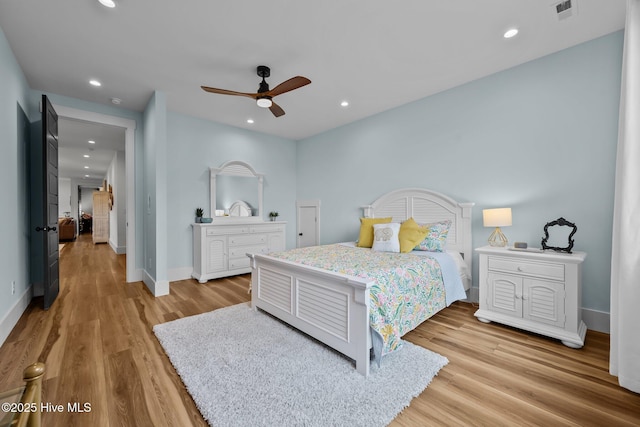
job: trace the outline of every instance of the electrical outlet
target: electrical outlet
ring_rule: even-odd
[[[12,281],[12,295],[16,294],[15,293],[15,283],[16,285],[15,281]]]

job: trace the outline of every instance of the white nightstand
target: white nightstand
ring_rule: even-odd
[[[576,252],[569,254],[550,251],[519,251],[486,246],[475,249],[479,254],[480,275],[479,282],[480,307],[475,314],[478,320],[486,323],[493,321],[558,339],[568,347],[579,348],[583,346],[587,327],[581,318],[581,304],[582,264],[587,254],[583,252]]]

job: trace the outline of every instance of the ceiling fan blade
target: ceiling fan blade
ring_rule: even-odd
[[[285,112],[280,106],[273,102],[272,103],[271,107],[269,107],[269,109],[273,114],[275,117],[279,117],[285,114]]]
[[[228,90],[209,87],[205,86],[201,86],[202,89],[207,92],[212,93],[227,95],[242,96],[249,97],[255,99],[256,99],[259,94],[247,93]]]
[[[309,84],[312,82],[308,78],[300,76],[296,76],[280,84],[268,92],[268,95],[273,97],[299,88]]]

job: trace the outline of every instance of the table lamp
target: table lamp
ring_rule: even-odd
[[[483,225],[486,227],[495,227],[495,229],[489,237],[488,241],[490,246],[501,247],[505,247],[508,241],[506,237],[501,231],[500,227],[512,225],[512,215],[511,208],[497,208],[493,209],[483,209]]]

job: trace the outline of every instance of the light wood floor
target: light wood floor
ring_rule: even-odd
[[[156,324],[248,301],[249,275],[241,276],[200,284],[193,280],[172,283],[170,296],[153,298],[142,283],[124,284],[125,256],[118,256],[105,244],[94,246],[86,235],[67,245],[61,252],[61,293],[52,308],[45,312],[40,298],[34,300],[0,350],[0,391],[21,385],[22,368],[36,361],[47,363],[43,401],[66,406],[70,402],[89,403],[92,411],[83,413],[44,413],[43,426],[199,426],[206,425],[152,332],[152,327]],[[584,349],[569,349],[556,341],[497,325],[480,323],[473,317],[474,305],[455,303],[407,335],[405,339],[446,356],[450,361],[422,394],[393,422],[392,426],[508,426],[521,425],[640,426],[640,396],[619,387],[615,378],[608,374],[608,335],[589,331]]]

